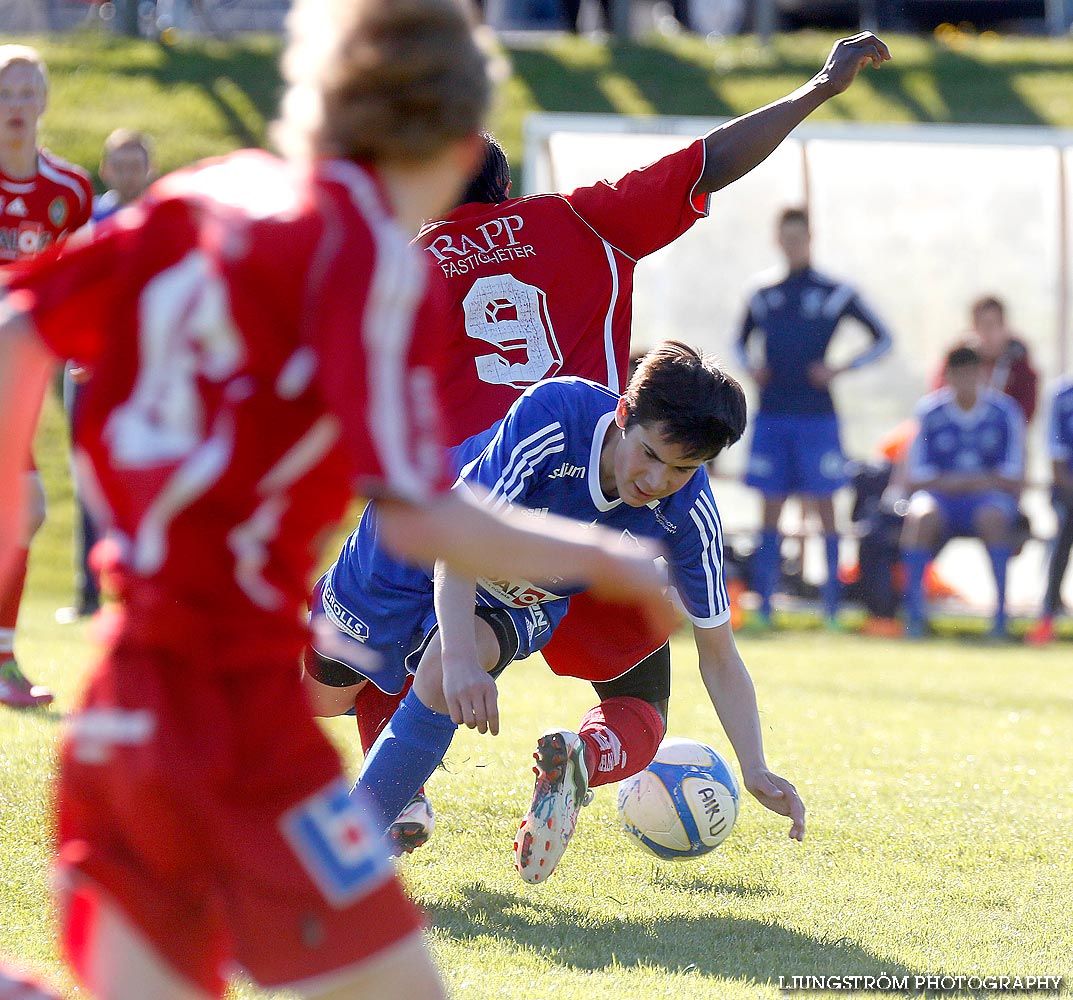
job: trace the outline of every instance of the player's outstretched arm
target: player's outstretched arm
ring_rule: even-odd
[[[0,444],[0,581],[6,578],[17,551],[24,543],[27,496],[25,474],[33,436],[45,390],[55,359],[38,337],[32,324],[24,314],[13,311],[7,303],[0,302]]]
[[[807,84],[778,101],[719,126],[704,138],[706,162],[698,189],[703,192],[714,192],[734,182],[767,158],[799,123],[825,102],[848,88],[862,68],[869,64],[876,68],[891,58],[887,44],[870,32],[862,32],[835,42],[824,66]]]
[[[713,628],[693,627],[702,678],[721,723],[735,750],[746,788],[766,808],[791,819],[790,838],[801,841],[805,831],[805,807],[795,788],[790,782],[769,770],[765,760],[758,711],[753,684],[736,647],[730,625],[726,624]]]
[[[498,696],[496,684],[481,662],[474,631],[475,579],[453,574],[441,559],[436,565],[434,576],[434,602],[439,629],[442,691],[448,714],[455,723],[495,736],[499,730]]]
[[[677,616],[663,592],[664,576],[654,563],[662,550],[648,543],[626,544],[614,532],[551,515],[536,519],[523,510],[491,512],[456,489],[424,505],[391,499],[379,501],[383,534],[388,547],[398,555],[412,561],[430,563],[442,558],[459,576],[524,576],[538,583],[566,579],[584,585],[608,601],[635,604],[656,629],[671,631]]]

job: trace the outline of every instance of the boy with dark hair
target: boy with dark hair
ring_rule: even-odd
[[[928,628],[922,579],[927,565],[945,542],[954,537],[978,537],[984,542],[994,574],[997,596],[992,633],[997,639],[1006,636],[1005,598],[1007,566],[1011,553],[1011,528],[1017,515],[1017,500],[1024,481],[1024,420],[1020,409],[1010,397],[981,385],[981,357],[973,347],[961,346],[949,351],[945,363],[947,386],[923,398],[916,411],[919,428],[908,455],[907,470],[911,493],[901,535],[902,558],[906,567],[907,635],[922,637]]]
[[[722,572],[722,531],[703,463],[739,439],[747,422],[744,394],[736,381],[691,348],[669,341],[647,354],[622,397],[583,378],[555,378],[529,388],[500,422],[453,450],[459,476],[454,489],[471,492],[494,509],[519,505],[539,517],[554,513],[619,531],[626,540],[652,539],[664,544],[672,583],[693,626],[703,678],[740,761],[746,787],[767,807],[792,818],[791,837],[803,837],[804,809],[792,785],[766,769],[752,683],[734,645]],[[400,691],[408,670],[415,672],[414,685],[368,754],[358,785],[378,804],[385,830],[441,761],[459,723],[495,735],[499,727],[495,678],[512,660],[524,658],[545,647],[581,586],[567,577],[544,587],[522,578],[461,578],[437,564],[434,574],[393,561],[377,544],[378,520],[375,502],[321,583],[319,609],[342,640],[310,667],[321,674],[313,698],[324,715],[344,712],[367,676],[384,691]],[[649,764],[665,732],[670,683],[669,661],[647,658],[627,670],[609,669],[607,657],[592,657],[583,671],[552,670],[591,681],[601,700],[574,731],[553,729],[538,740],[535,799],[515,844],[516,866],[526,882],[544,881],[565,851],[590,786],[621,780]],[[388,662],[380,673],[364,673],[360,654],[372,648]],[[540,815],[540,837],[532,834]]]

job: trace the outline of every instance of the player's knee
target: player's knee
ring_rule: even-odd
[[[448,708],[443,689],[443,679],[441,649],[437,635],[422,653],[413,681],[413,690],[422,703],[431,710],[443,714],[448,714]]]
[[[314,716],[324,718],[342,715],[354,707],[355,697],[368,682],[350,668],[322,657],[308,646],[303,655],[303,668],[302,685]]]
[[[910,498],[903,525],[902,545],[910,545],[931,541],[939,534],[940,518],[938,507],[934,497],[926,493],[916,493]]]

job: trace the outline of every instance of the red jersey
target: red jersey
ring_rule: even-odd
[[[90,177],[84,170],[55,156],[46,150],[39,150],[36,175],[27,180],[15,180],[0,172],[0,265],[35,256],[50,246],[61,241],[90,220],[93,192]]]
[[[392,218],[376,176],[352,162],[326,161],[305,177],[270,155],[248,150],[164,178],[135,206],[12,279],[13,303],[27,309],[49,348],[95,370],[81,403],[75,453],[84,492],[119,545],[132,600],[147,591],[223,623],[268,613],[295,631],[319,543],[344,510],[355,482],[364,493],[387,492],[415,499],[444,486],[433,376],[409,338],[425,294],[427,272]]]
[[[427,225],[414,240],[434,266],[448,311],[444,322],[449,343],[441,362],[441,389],[452,445],[498,421],[529,384],[557,375],[577,375],[598,381],[618,392],[625,387],[631,334],[633,275],[638,260],[672,242],[708,212],[708,196],[696,191],[704,166],[704,143],[702,139],[614,182],[603,181],[567,194],[546,194],[508,200],[495,205],[470,203],[453,210],[443,221]]]

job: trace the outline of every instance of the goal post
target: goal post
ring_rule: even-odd
[[[892,329],[896,346],[889,357],[840,381],[849,452],[860,456],[907,413],[928,387],[945,349],[969,324],[969,304],[982,294],[995,294],[1006,302],[1010,325],[1026,340],[1044,384],[1070,368],[1070,184],[1073,179],[1073,132],[1040,128],[916,125],[805,124],[750,174],[712,197],[711,215],[670,246],[642,262],[636,275],[634,340],[640,347],[672,336],[702,346],[736,367],[732,349],[747,298],[760,277],[777,270],[781,260],[774,242],[774,222],[782,207],[803,203],[811,214],[814,266],[855,285]],[[525,134],[524,192],[569,190],[650,162],[719,124],[711,119],[539,114],[528,119]],[[839,336],[834,349],[857,350],[852,335]],[[1031,433],[1038,437],[1043,421],[1037,419]]]

